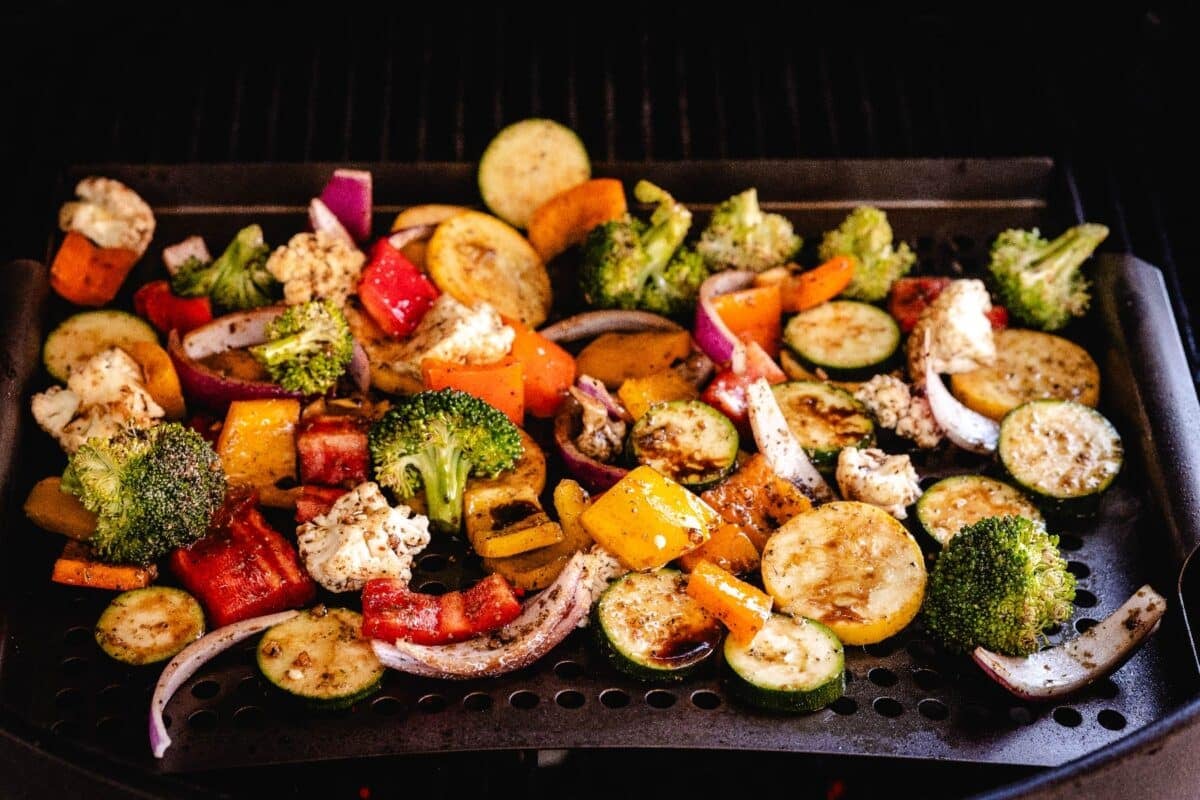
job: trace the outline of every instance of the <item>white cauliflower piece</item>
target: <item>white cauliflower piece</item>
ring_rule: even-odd
[[[854,396],[867,407],[882,427],[894,430],[899,436],[914,441],[921,449],[933,449],[942,441],[943,433],[935,418],[922,388],[914,388],[893,375],[881,374],[864,383],[854,392]]]
[[[298,527],[297,536],[300,554],[311,577],[330,592],[360,591],[367,581],[374,578],[394,578],[410,581],[413,558],[430,543],[428,519],[403,505],[391,507],[376,483],[367,481],[336,500],[329,512]]]
[[[76,185],[76,194],[81,200],[64,203],[59,213],[59,226],[65,232],[74,231],[82,234],[100,247],[132,249],[140,256],[146,251],[152,239],[156,224],[152,209],[139,195],[117,180],[99,177],[87,177]]]
[[[470,364],[482,364],[497,361],[508,353],[515,337],[513,329],[503,323],[498,313],[490,304],[481,301],[471,308],[444,292],[436,299],[409,338],[403,342],[392,365],[395,370],[413,379],[419,384],[421,380],[420,362],[427,358]]]
[[[983,282],[976,279],[954,280],[921,315],[908,340],[907,351],[910,377],[917,383],[923,383],[925,371],[924,352],[926,335],[929,337],[929,350],[935,372],[942,374],[954,374],[968,372],[994,362],[996,354],[993,330],[987,314],[992,308],[990,297]]]
[[[335,302],[339,307],[344,306],[348,297],[355,292],[365,259],[365,254],[348,242],[321,231],[314,233],[301,233],[293,236],[287,244],[275,249],[265,267],[282,285],[286,304],[300,304],[315,299],[326,299]]]
[[[906,519],[906,508],[917,500],[922,493],[916,472],[908,455],[889,455],[877,448],[861,449],[849,447],[840,451],[836,473],[836,480],[844,499],[863,502],[880,507],[898,519]]]
[[[165,414],[146,389],[142,370],[136,361],[120,348],[112,347],[98,353],[79,369],[71,373],[66,390],[55,386],[32,398],[32,413],[39,425],[58,441],[68,454],[72,454],[90,438],[110,439],[127,426],[148,427]]]
[[[583,579],[591,595],[591,601],[593,605],[597,602],[612,581],[630,571],[619,562],[615,556],[598,544],[594,544],[587,552],[585,568]],[[591,616],[586,614],[579,622],[577,627],[582,628],[587,626]]]

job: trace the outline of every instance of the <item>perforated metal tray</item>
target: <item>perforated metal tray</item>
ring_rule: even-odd
[[[68,308],[45,298],[44,276],[34,267],[5,272],[6,403],[0,414],[0,454],[10,459],[0,540],[5,581],[0,617],[0,702],[5,711],[55,742],[65,739],[114,763],[141,770],[176,772],[388,754],[523,748],[683,748],[734,749],[1045,766],[1061,765],[1193,705],[1199,678],[1192,645],[1178,601],[1157,635],[1112,678],[1059,705],[1020,703],[984,678],[966,659],[940,652],[915,625],[880,645],[846,648],[850,684],[845,698],[814,714],[791,718],[752,711],[726,695],[717,666],[683,685],[656,687],[633,683],[610,670],[580,631],[540,664],[502,679],[451,684],[390,673],[380,694],[341,713],[317,715],[267,691],[253,664],[252,642],[223,655],[187,683],[167,708],[174,745],[160,764],[149,759],[144,720],[157,668],[127,668],[104,657],[92,640],[92,626],[109,595],[51,585],[46,578],[60,542],[25,522],[18,502],[35,480],[61,469],[62,455],[28,418],[26,394],[48,383],[37,364],[37,340]],[[1097,310],[1071,334],[1089,346],[1104,368],[1105,410],[1115,420],[1131,450],[1125,471],[1093,523],[1062,526],[1062,546],[1079,581],[1076,613],[1053,642],[1103,617],[1147,580],[1171,598],[1197,533],[1197,449],[1171,432],[1197,428],[1196,400],[1171,376],[1173,321],[1152,268],[1128,258],[1107,257],[1098,265]],[[924,273],[969,274],[982,268],[991,237],[1008,226],[1057,228],[1075,221],[1061,213],[1054,165],[1046,159],[999,160],[874,162],[870,161],[607,165],[596,172],[630,180],[648,176],[700,210],[742,188],[757,186],[767,208],[789,215],[810,244],[859,202],[886,208],[898,235],[914,244]],[[305,226],[304,207],[330,173],[324,165],[152,167],[104,165],[71,173],[112,175],[134,187],[154,206],[160,225],[140,278],[156,269],[160,247],[197,232],[218,243],[251,221],[262,223],[269,241],[278,243]],[[475,202],[474,174],[467,165],[373,165],[379,231],[400,207],[421,202]],[[413,586],[454,585],[471,567],[455,555],[433,551],[420,561]],[[572,297],[568,264],[554,275],[559,298]],[[924,471],[932,475],[970,465],[931,460]]]

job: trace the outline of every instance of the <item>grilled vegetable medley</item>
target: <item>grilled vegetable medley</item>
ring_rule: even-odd
[[[665,187],[639,181],[632,193],[649,211],[631,210],[621,182],[595,177],[579,138],[551,120],[528,120],[501,131],[478,167],[482,200],[493,213],[442,204],[404,209],[387,232],[373,226],[371,174],[338,169],[308,210],[311,229],[269,244],[253,220],[229,242],[191,238],[151,252],[154,216],[133,188],[103,177],[85,179],[59,218],[66,236],[51,268],[53,289],[80,309],[48,335],[43,352],[49,384],[32,398],[32,417],[64,452],[63,472],[38,482],[24,508],[35,525],[67,538],[52,581],[120,593],[97,623],[96,640],[112,657],[135,664],[169,660],[151,707],[152,750],[160,757],[169,743],[161,715],[173,691],[218,651],[260,632],[256,661],[269,683],[314,708],[344,707],[374,692],[386,667],[440,680],[493,677],[533,664],[581,626],[616,670],[637,681],[680,681],[718,661],[739,702],[778,712],[812,712],[844,692],[844,647],[879,643],[919,619],[948,650],[970,654],[1015,694],[1045,699],[1083,686],[1120,662],[1161,616],[1166,604],[1147,587],[1137,595],[1145,631],[1117,641],[1118,625],[1096,628],[1104,663],[1071,663],[1078,646],[1045,651],[1043,630],[1070,616],[1075,586],[1054,534],[1065,518],[1091,515],[1122,468],[1122,438],[1097,408],[1101,375],[1089,353],[1056,332],[1087,311],[1087,259],[1106,234],[1104,227],[999,232],[985,279],[909,277],[917,257],[879,208],[857,207],[832,231],[798,231],[750,186],[702,220]],[[430,546],[478,555],[479,580],[433,595],[411,585],[416,563]],[[133,312],[106,308],[144,253],[162,252],[157,278],[136,289]],[[547,262],[573,276],[567,296],[553,297]],[[806,267],[801,233],[820,245]]]

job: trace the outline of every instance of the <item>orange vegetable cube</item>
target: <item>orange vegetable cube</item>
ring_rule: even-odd
[[[235,401],[230,404],[216,447],[230,484],[274,488],[277,482],[285,478],[294,480],[296,476],[296,457],[295,434],[300,415],[300,401],[293,399],[259,399]]]
[[[707,561],[701,561],[690,574],[686,591],[699,605],[722,621],[730,631],[731,635],[741,641],[748,641],[763,628],[771,614],[773,599],[764,592]]]
[[[421,367],[425,388],[432,390],[454,388],[475,396],[506,414],[519,427],[523,422],[525,407],[524,369],[521,363],[511,358],[506,358],[494,363],[482,365],[463,364],[431,358],[422,360]]]

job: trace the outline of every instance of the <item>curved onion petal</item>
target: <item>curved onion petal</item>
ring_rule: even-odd
[[[924,379],[926,396],[933,416],[948,438],[956,445],[971,452],[982,454],[994,453],[998,445],[999,423],[968,408],[955,398],[945,386],[941,378],[934,370],[930,350],[929,334],[926,334],[924,355],[925,369]]]
[[[576,381],[576,386],[582,393],[604,405],[610,419],[629,422],[633,421],[626,409],[610,394],[602,382],[588,375],[580,375]]]
[[[764,379],[758,379],[749,385],[747,389],[750,423],[756,444],[775,473],[799,488],[818,503],[830,501],[834,498],[832,490],[793,435],[769,385]]]
[[[203,665],[222,652],[247,638],[275,625],[288,620],[301,613],[295,609],[245,620],[225,626],[209,633],[180,651],[168,664],[163,671],[153,693],[149,718],[149,738],[154,758],[162,758],[171,743],[163,719],[163,711],[174,693]]]
[[[756,274],[748,271],[723,271],[711,276],[701,285],[695,318],[694,337],[699,347],[718,364],[733,363],[735,371],[740,371],[738,365],[742,360],[739,356],[743,348],[742,344],[721,319],[713,305],[713,300],[718,296],[753,286]]]
[[[572,342],[610,332],[674,331],[682,330],[681,326],[669,319],[649,312],[629,310],[602,310],[582,313],[569,317],[544,328],[538,332],[551,341],[558,343]]]
[[[370,363],[366,352],[359,342],[355,339],[351,360],[347,368],[347,372],[357,389],[361,392],[366,392],[370,386]]]
[[[592,597],[587,580],[591,556],[581,552],[575,554],[552,584],[524,604],[522,612],[515,620],[497,631],[461,643],[430,646],[397,640],[394,644],[372,640],[372,646],[381,663],[388,667],[422,676],[458,680],[499,676],[526,667],[542,657],[569,635],[590,610]]]
[[[261,343],[266,339],[266,326],[286,309],[281,306],[270,306],[225,315],[189,332],[181,338],[175,330],[168,335],[168,351],[177,370],[185,395],[192,401],[216,410],[224,409],[232,400],[271,398],[300,398],[299,394],[293,393],[272,382],[244,379],[231,377],[202,363],[203,358],[233,349],[241,348]]]
[[[353,248],[357,247],[352,236],[331,209],[319,198],[313,198],[310,203],[309,210],[309,220],[314,232],[323,232],[331,236],[342,240]]]
[[[1034,701],[1058,698],[1079,690],[1104,676],[1122,664],[1147,637],[1154,632],[1166,610],[1166,600],[1147,584],[1104,620],[1073,640],[1023,657],[1001,655],[979,647],[973,651],[973,658],[988,675],[1013,694],[1021,698]]]
[[[390,246],[398,250],[412,242],[425,240],[431,238],[437,226],[433,224],[412,226],[400,229],[390,234],[387,238]]]
[[[320,195],[320,199],[342,224],[345,230],[361,243],[370,237],[373,200],[372,193],[373,182],[371,171],[340,168],[334,170],[333,174]]]
[[[628,470],[622,467],[601,462],[585,454],[579,450],[574,440],[579,431],[582,410],[579,402],[569,396],[562,404],[555,417],[554,426],[555,442],[569,472],[591,491],[602,491],[611,487],[627,474]]]

